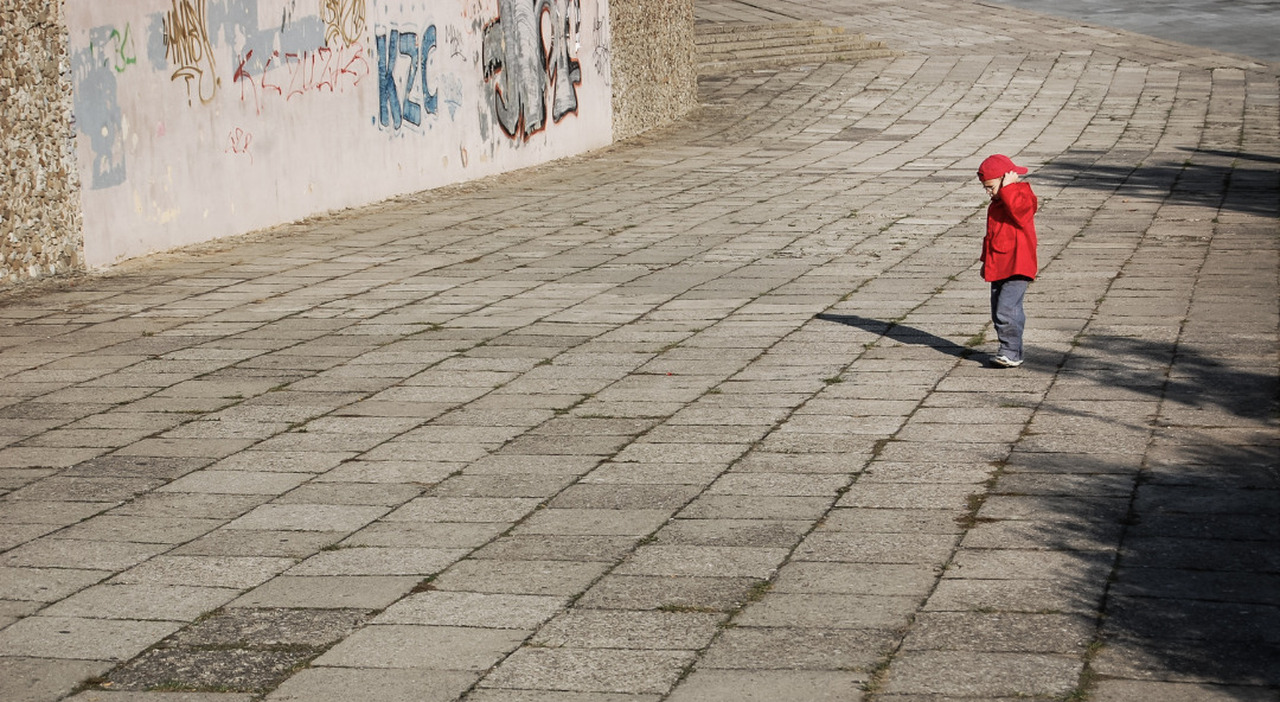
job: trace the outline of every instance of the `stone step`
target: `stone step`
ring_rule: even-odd
[[[853,61],[894,55],[892,51],[879,42],[869,41],[861,34],[846,33],[843,28],[826,25],[816,21],[803,22],[698,24],[695,30],[695,40],[699,70],[702,74],[719,74],[803,63]]]
[[[730,61],[711,61],[699,64],[699,74],[704,75],[720,75],[736,72],[745,72],[805,64],[826,63],[853,62],[875,58],[883,58],[895,55],[893,51],[886,49],[866,49],[846,52],[820,52],[805,54],[790,54],[782,58],[774,56],[766,57],[737,59]]]
[[[747,56],[754,54],[774,52],[781,54],[790,53],[796,50],[807,51],[816,51],[825,50],[834,51],[869,48],[873,45],[862,36],[841,34],[831,36],[811,37],[802,42],[798,42],[785,38],[778,38],[744,41],[727,42],[712,46],[697,46],[696,51],[699,58],[721,56]]]
[[[753,23],[703,23],[695,25],[695,39],[699,44],[736,40],[740,38],[753,38],[791,36],[800,37],[823,31],[843,31],[843,28],[825,25],[818,21],[802,21],[804,22]]]
[[[844,28],[820,25],[815,27],[798,30],[784,28],[778,31],[755,30],[747,32],[722,32],[708,37],[695,34],[695,44],[701,47],[712,48],[728,45],[757,42],[781,42],[802,43],[814,40],[860,38],[865,41],[863,34],[846,32]]]

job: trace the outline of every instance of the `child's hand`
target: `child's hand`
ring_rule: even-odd
[[[1002,188],[1007,185],[1013,183],[1018,182],[1020,176],[1015,172],[1011,171],[1006,173],[1002,176],[1001,183]]]

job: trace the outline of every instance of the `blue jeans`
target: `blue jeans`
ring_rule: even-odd
[[[1025,293],[1031,280],[1020,275],[991,283],[991,311],[992,319],[1000,345],[998,353],[1013,361],[1023,361],[1023,335],[1026,321],[1023,305]]]

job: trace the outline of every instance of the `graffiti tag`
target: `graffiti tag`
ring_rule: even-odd
[[[255,53],[251,50],[241,59],[232,79],[241,86],[241,102],[251,102],[255,113],[261,113],[264,99],[273,95],[286,101],[309,92],[343,92],[358,85],[371,71],[363,45],[353,44],[334,49],[326,47],[299,53],[274,51],[266,60],[260,72],[255,75],[250,67]]]
[[[463,50],[463,33],[456,27],[450,26],[445,28],[446,39],[446,43],[449,48],[450,57],[464,57]]]
[[[379,90],[379,121],[382,127],[391,127],[398,130],[406,121],[416,126],[421,126],[423,112],[434,115],[438,107],[438,93],[431,90],[428,73],[428,63],[430,55],[437,45],[437,28],[433,25],[427,28],[420,41],[416,32],[403,32],[393,29],[388,32],[376,34],[375,39],[378,56]],[[399,63],[407,66],[402,83],[397,66],[399,56],[407,57],[407,61]]]
[[[193,92],[203,104],[210,102],[216,94],[217,84],[213,55],[207,27],[206,0],[171,0],[171,9],[163,19],[163,30],[167,61],[177,67],[170,78],[175,81],[181,79],[186,81],[189,103]]]
[[[596,37],[603,37],[603,40],[598,42],[593,54],[597,74],[601,76],[607,85],[612,84],[612,63],[611,46],[608,23],[599,15],[599,7],[597,7],[597,15],[593,22]]]
[[[253,140],[253,135],[239,127],[235,127],[230,133],[228,139],[229,145],[223,152],[235,155],[248,155],[251,166],[253,162],[253,156],[250,150],[250,146]]]
[[[109,37],[112,68],[118,73],[123,73],[128,67],[137,63],[136,49],[131,38],[131,26],[126,24],[123,31],[112,27]]]
[[[362,40],[366,24],[366,7],[365,0],[323,0],[322,16],[325,26],[325,39],[327,47],[334,48],[356,44]]]

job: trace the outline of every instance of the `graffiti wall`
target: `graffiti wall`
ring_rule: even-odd
[[[306,216],[541,163],[607,145],[612,141],[608,0],[113,0],[66,0],[86,263],[91,266],[298,219]]]

